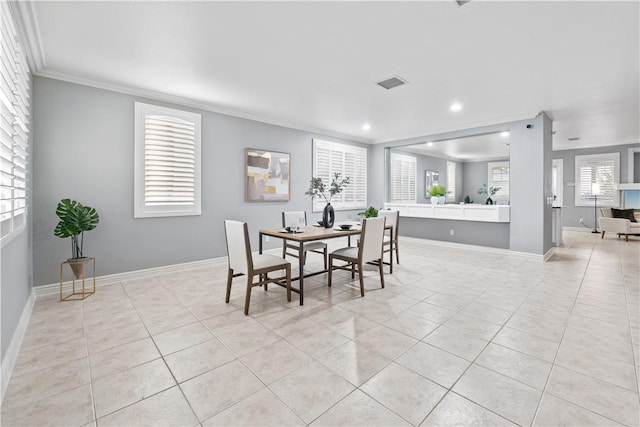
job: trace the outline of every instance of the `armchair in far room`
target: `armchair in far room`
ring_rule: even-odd
[[[635,212],[631,209],[625,210],[621,210],[609,208],[600,208],[601,215],[598,219],[599,227],[601,231],[601,238],[604,238],[606,232],[617,234],[618,238],[622,235],[626,236],[624,241],[628,241],[629,235],[640,235],[640,222],[633,222],[632,218],[636,221],[640,218],[640,212]],[[618,216],[619,217],[614,217],[614,213]]]

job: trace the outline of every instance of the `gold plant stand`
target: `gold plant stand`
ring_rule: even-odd
[[[80,259],[69,259],[66,261],[60,263],[60,301],[68,301],[83,300],[94,294],[96,285],[95,278],[95,273],[96,269],[95,264],[95,258],[84,258]],[[63,269],[64,265],[68,265],[72,271],[72,293],[63,297]],[[86,290],[85,286],[86,276],[86,265],[91,261],[93,265],[93,272],[92,276],[93,280],[93,290],[91,291]],[[82,281],[82,292],[76,292],[76,280]]]

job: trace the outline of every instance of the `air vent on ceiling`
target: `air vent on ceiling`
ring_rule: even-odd
[[[407,84],[407,81],[402,79],[398,76],[394,76],[392,77],[376,83],[387,90],[391,89]]]
[[[574,141],[579,141],[580,139],[580,137],[572,137],[567,139],[569,140],[567,141],[576,142]]]
[[[461,7],[462,6],[469,2],[471,0],[455,0],[458,5],[459,6]]]

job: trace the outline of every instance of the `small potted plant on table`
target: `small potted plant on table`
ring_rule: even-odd
[[[342,192],[343,190],[349,183],[350,177],[345,177],[344,179],[340,179],[341,173],[335,173],[332,180],[331,184],[328,186],[325,185],[321,178],[313,177],[310,182],[310,187],[305,193],[313,198],[322,197],[326,201],[326,205],[323,211],[323,216],[322,223],[325,228],[329,228],[333,227],[335,220],[335,214],[334,209],[331,205],[331,201],[334,196]]]

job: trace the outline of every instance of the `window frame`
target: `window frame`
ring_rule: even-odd
[[[502,188],[494,195],[486,195],[491,198],[494,202],[501,201],[507,201],[509,204],[510,196],[510,188],[505,189],[503,184],[499,185],[494,184],[493,179],[493,170],[497,168],[508,168],[509,178],[508,185],[510,186],[510,163],[507,159],[507,161],[488,162],[487,190],[492,186],[501,186]]]
[[[390,178],[389,199],[390,203],[417,203],[417,158],[414,156],[394,152],[390,152],[389,160],[390,164],[389,168]],[[400,193],[400,197],[393,197],[396,195],[394,189],[397,185],[394,184],[394,179],[397,172],[401,181],[398,186],[401,188]],[[400,170],[394,172],[394,161],[401,163]],[[413,176],[410,176],[411,172],[413,172]]]
[[[584,198],[580,194],[591,194],[591,188],[584,192],[582,191],[581,172],[580,170],[583,164],[598,162],[612,162],[613,166],[612,181],[612,199],[597,197],[597,205],[601,207],[614,207],[619,206],[619,192],[617,189],[619,183],[620,171],[620,152],[607,153],[584,155],[575,155],[575,183],[574,202],[576,207],[587,207],[594,206],[595,198],[591,196]]]
[[[1,205],[3,210],[8,207],[0,216],[0,247],[3,247],[26,229],[28,214],[28,200],[30,196],[29,181],[29,150],[30,134],[29,119],[31,107],[30,100],[30,71],[25,54],[20,42],[11,8],[7,2],[2,2],[0,49],[2,50],[0,69],[0,78],[3,82],[0,100],[2,110],[0,114],[0,132],[2,155],[2,174],[0,183],[2,187]]]
[[[367,208],[367,196],[368,152],[367,148],[353,145],[316,139],[312,139],[312,176],[322,178],[325,185],[329,186],[334,173],[341,173],[341,178],[350,177],[350,183],[343,191],[332,199],[331,204],[335,210],[350,210],[363,209]],[[329,150],[332,156],[342,156],[342,160],[341,165],[332,164],[329,160],[329,175],[327,176],[318,172],[318,150]],[[356,169],[358,164],[362,164],[362,176],[351,176],[346,171],[345,156],[353,155]],[[317,197],[312,200],[312,212],[321,212],[327,204],[323,197],[317,198]],[[347,195],[353,194],[354,200],[346,202],[342,200]],[[358,200],[358,193],[362,193],[364,199]]]
[[[201,193],[201,114],[139,102],[135,102],[135,111],[134,166],[134,218],[166,217],[183,216],[197,216],[201,215],[202,198]],[[169,205],[149,206],[145,205],[145,122],[146,116],[159,115],[176,120],[181,120],[193,123],[194,129],[194,172],[193,176],[194,182],[194,203],[190,205],[179,206]]]

